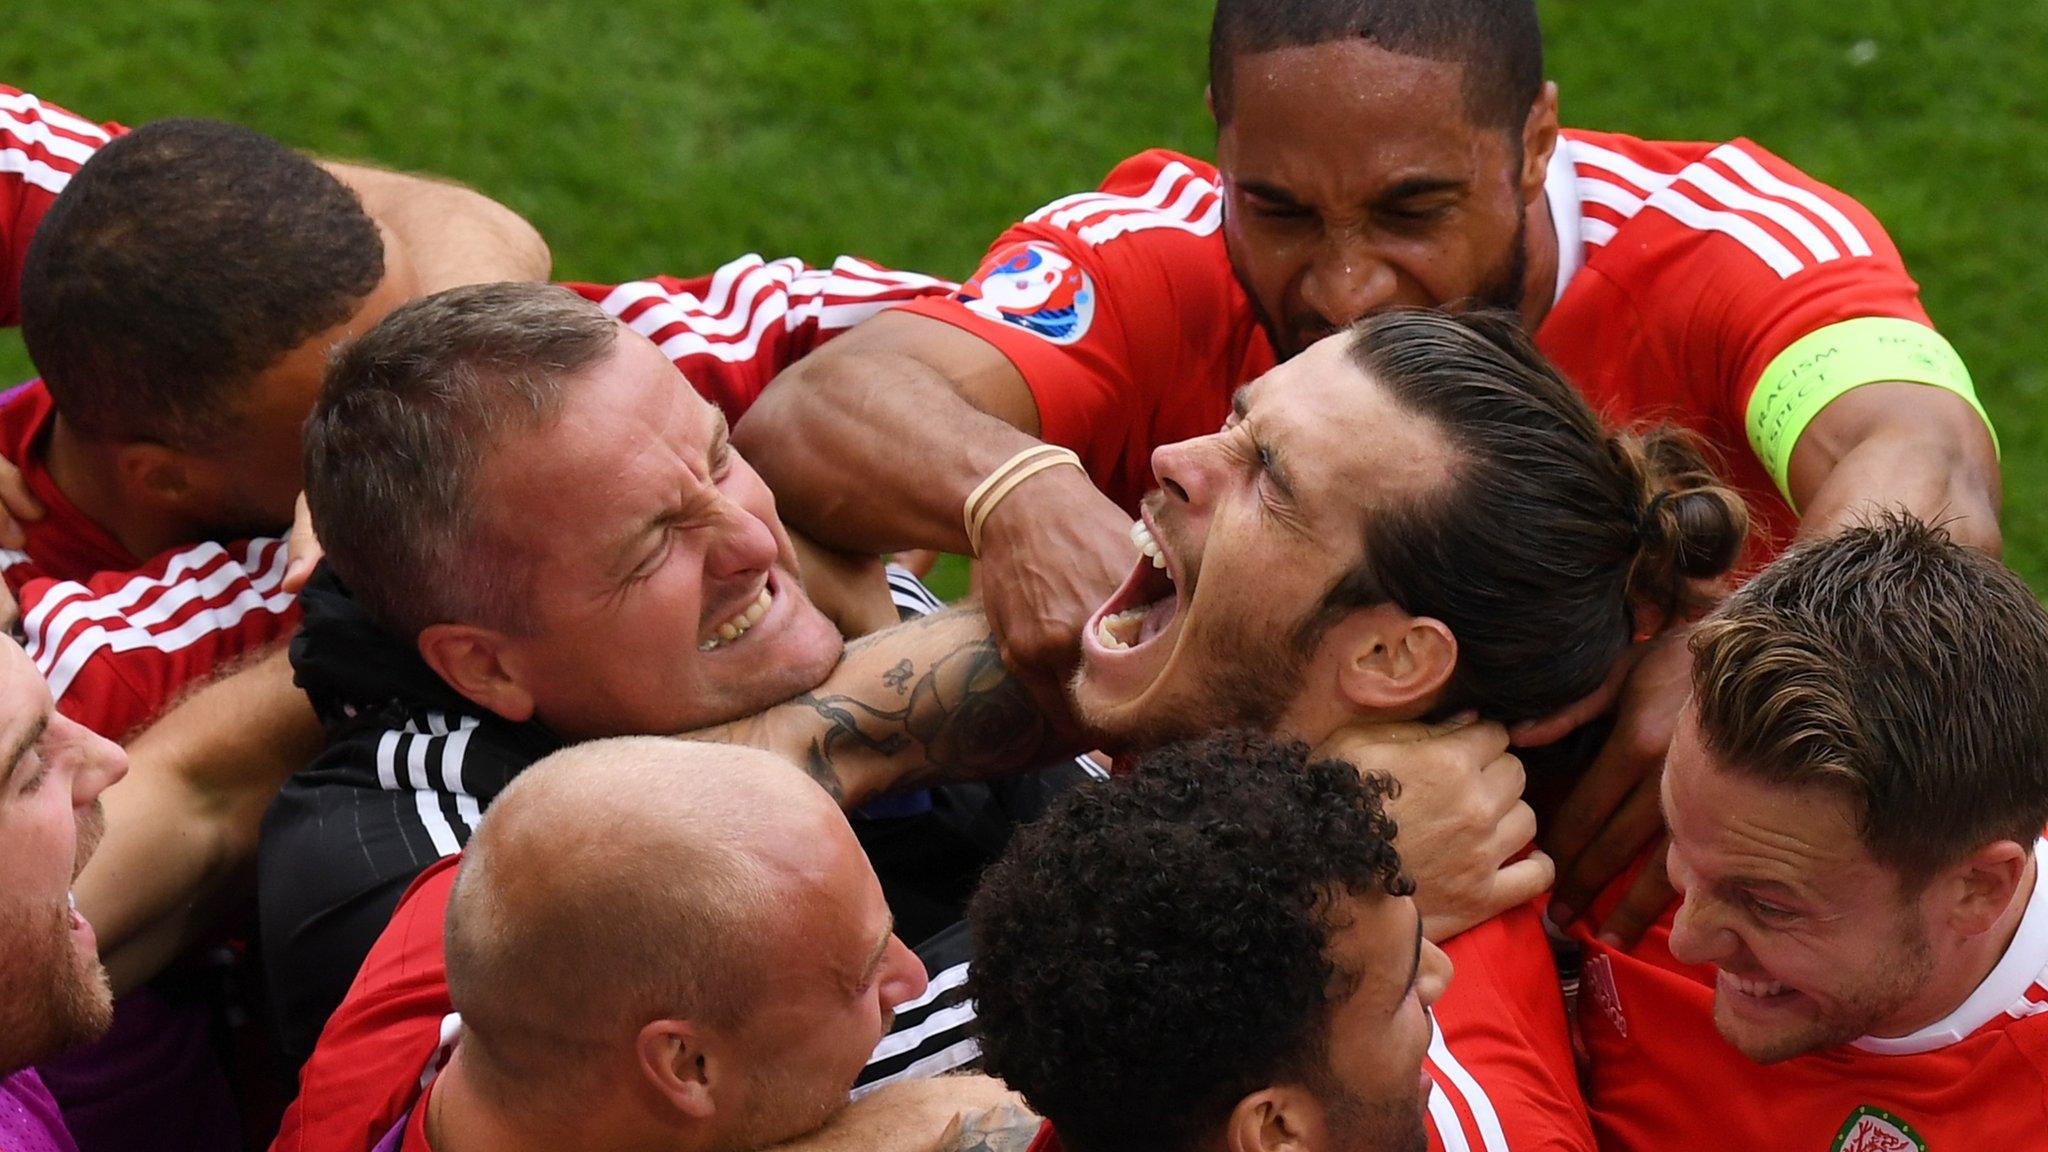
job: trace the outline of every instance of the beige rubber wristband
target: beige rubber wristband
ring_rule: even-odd
[[[1078,455],[1066,448],[1041,444],[1021,451],[997,468],[973,490],[963,506],[963,521],[972,555],[979,558],[981,547],[981,533],[987,519],[1003,499],[1024,481],[1041,472],[1060,465],[1068,465],[1086,471]]]

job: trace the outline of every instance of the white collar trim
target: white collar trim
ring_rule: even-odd
[[[1889,1038],[1866,1036],[1852,1043],[1858,1050],[1883,1055],[1907,1055],[1935,1050],[1963,1040],[2023,1000],[2026,992],[2048,970],[2048,841],[2036,841],[2034,856],[2036,866],[2033,888],[2016,935],[1999,963],[1975,991],[1948,1017],[1906,1036]]]
[[[1557,241],[1557,277],[1552,302],[1553,306],[1562,298],[1571,280],[1584,264],[1584,243],[1581,227],[1582,205],[1577,183],[1576,167],[1569,155],[1573,144],[1560,133],[1546,168],[1544,193]]]

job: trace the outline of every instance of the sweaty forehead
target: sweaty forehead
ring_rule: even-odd
[[[1314,187],[1342,183],[1356,194],[1368,195],[1379,186],[1418,176],[1476,176],[1487,163],[1502,157],[1503,133],[1474,126],[1466,111],[1462,65],[1388,52],[1363,41],[1346,40],[1242,55],[1234,62],[1230,117],[1218,146],[1232,179]]]
[[[1768,782],[1716,764],[1700,740],[1689,712],[1675,734],[1662,784],[1665,815],[1679,849],[1692,867],[1710,873],[1710,878],[1776,881],[1821,890],[1879,867],[1861,842],[1852,806],[1844,795],[1823,786],[1799,787]]]

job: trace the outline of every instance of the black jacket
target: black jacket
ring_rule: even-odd
[[[326,730],[327,745],[314,762],[286,783],[264,817],[259,848],[259,896],[262,949],[273,1008],[286,1052],[302,1062],[410,883],[429,864],[464,847],[488,803],[525,767],[563,744],[539,722],[513,724],[468,702],[438,677],[407,643],[396,640],[374,623],[324,565],[301,594],[304,620],[289,650],[297,684],[308,694]]]

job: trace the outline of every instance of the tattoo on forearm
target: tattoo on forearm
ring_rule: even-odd
[[[973,610],[954,609],[915,619],[850,644],[840,666],[825,684],[754,716],[693,734],[695,738],[749,744],[790,755],[837,800],[844,801],[851,780],[897,788],[940,782],[981,779],[1032,767],[1059,749],[1059,732],[1040,712],[1024,685],[1005,667],[995,642]],[[907,651],[913,654],[890,661],[886,657]]]
[[[1027,1109],[1017,1104],[1004,1104],[961,1113],[949,1126],[938,1145],[938,1152],[1024,1152],[1035,1138],[1040,1128],[1040,1119]]]

